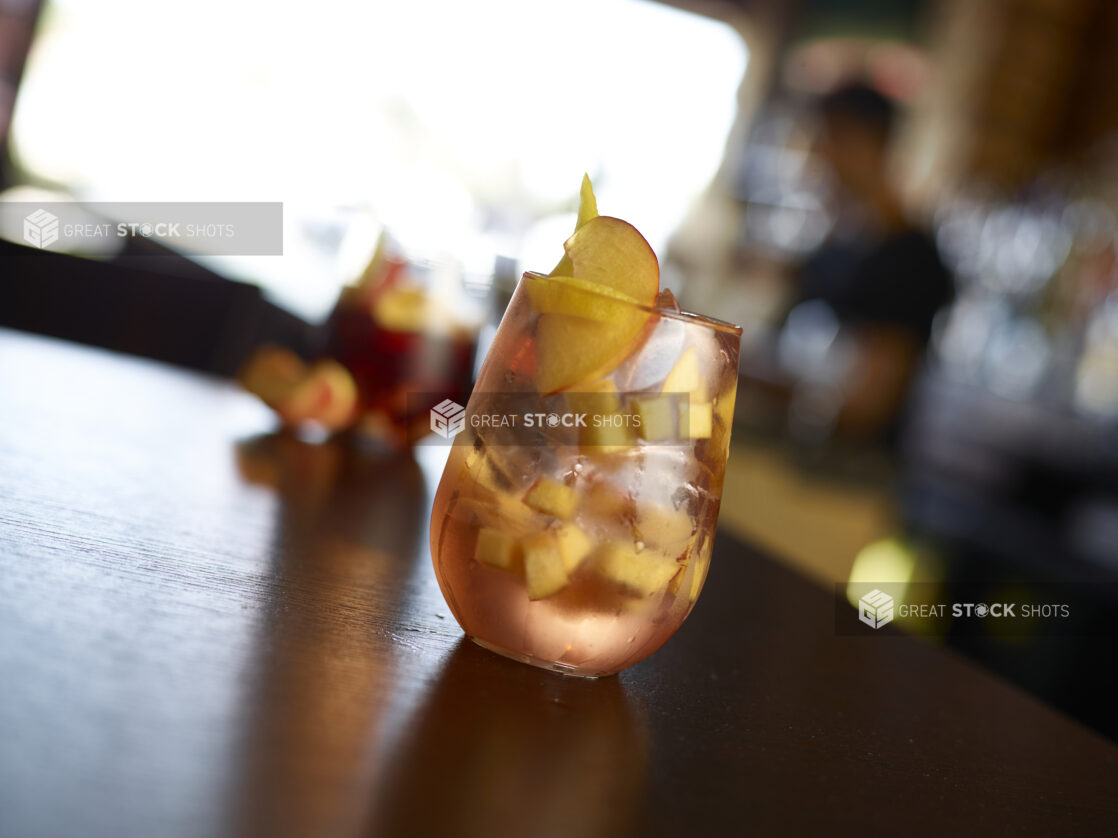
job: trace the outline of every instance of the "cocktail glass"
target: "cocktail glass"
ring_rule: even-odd
[[[527,272],[518,284],[483,365],[437,492],[432,513],[431,548],[436,574],[446,601],[465,633],[479,645],[516,660],[573,675],[600,676],[616,673],[653,653],[679,628],[697,600],[707,573],[723,483],[736,391],[741,328],[681,311],[666,291],[652,308]],[[587,373],[587,368],[618,344],[609,360]]]
[[[471,388],[478,329],[483,318],[481,302],[467,294],[462,267],[445,258],[410,252],[387,235],[375,258],[357,283],[344,289],[326,325],[326,355],[339,361],[352,373],[358,392],[359,427],[370,435],[400,446],[413,442],[428,431],[428,410],[445,397],[464,401]]]

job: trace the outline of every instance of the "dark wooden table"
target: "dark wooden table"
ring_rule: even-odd
[[[437,591],[427,548],[427,515],[442,450],[395,458],[270,434],[270,416],[228,383],[89,348],[0,330],[0,837],[49,836],[563,836],[803,834],[1118,834],[1118,747],[949,652],[899,633],[836,637],[832,597],[756,551],[721,534],[700,606],[661,652],[616,678],[588,681],[553,675],[495,657],[464,641]]]

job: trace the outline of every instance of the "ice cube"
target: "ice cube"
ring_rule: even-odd
[[[578,517],[585,527],[590,527],[596,534],[601,534],[608,530],[620,533],[625,531],[634,514],[634,504],[628,488],[623,483],[614,480],[608,472],[595,471],[582,484]]]
[[[699,476],[699,466],[690,448],[677,445],[642,445],[642,456],[639,467],[624,475],[618,474],[613,479],[625,482],[637,503],[646,503],[679,508],[682,497],[681,493],[686,491],[686,487],[694,484]]]
[[[627,361],[619,371],[617,379],[625,391],[633,392],[659,390],[661,384],[677,362],[683,352],[687,329],[682,321],[669,317],[659,317],[650,335],[633,357]]]
[[[516,439],[524,444],[489,444],[489,436],[510,441],[515,438],[510,431],[499,435],[486,429],[478,431],[478,437],[466,463],[477,463],[473,468],[480,477],[489,476],[493,481],[493,488],[512,491],[525,491],[540,472],[551,466],[545,461],[545,455],[549,454],[549,449],[542,445],[532,444],[533,439]]]
[[[666,554],[677,556],[685,550],[696,528],[696,522],[687,506],[678,509],[673,505],[662,505],[643,503],[637,505],[634,532],[637,538],[652,546],[659,548]]]

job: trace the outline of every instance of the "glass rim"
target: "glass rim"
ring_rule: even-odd
[[[642,304],[635,301],[626,300],[586,288],[573,288],[577,293],[590,295],[635,309],[679,321],[688,324],[700,326],[740,337],[743,331],[741,326],[715,318],[684,310],[675,311]],[[533,271],[524,271],[522,280],[561,282],[561,278],[553,277]]]

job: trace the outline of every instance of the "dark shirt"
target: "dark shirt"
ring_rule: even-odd
[[[842,322],[897,326],[909,332],[922,344],[927,343],[935,313],[953,297],[953,287],[950,276],[939,257],[934,241],[919,230],[905,230],[879,240],[833,241],[824,244],[801,268],[801,301],[821,300],[829,304]]]

